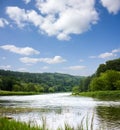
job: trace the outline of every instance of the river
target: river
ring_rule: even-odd
[[[118,101],[104,101],[91,98],[87,97],[83,97],[71,96],[71,93],[56,93],[54,94],[33,95],[25,96],[0,96],[0,114],[4,116],[9,116],[17,120],[23,121],[30,122],[34,124],[41,125],[43,120],[46,120],[47,127],[51,129],[51,130],[55,130],[59,127],[65,128],[64,127],[65,123],[70,125],[74,127],[78,126],[82,122],[86,127],[86,120],[88,123],[88,125],[90,125],[92,121],[92,117],[94,117],[93,123],[95,128],[93,129],[98,130],[102,128],[106,130],[120,130],[120,102]]]

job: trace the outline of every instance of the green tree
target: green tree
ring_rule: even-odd
[[[80,90],[79,86],[76,86],[72,88],[72,93],[77,94],[79,94]]]
[[[120,90],[120,80],[117,80],[114,85],[115,85],[117,90]]]
[[[52,93],[56,91],[53,89],[55,88],[51,87],[47,90]]]
[[[120,72],[112,70],[109,70],[104,73],[100,73],[102,74],[98,77],[96,77],[91,81],[90,85],[90,89],[91,91],[102,90],[115,90],[119,89],[119,84],[120,76]]]
[[[100,76],[100,74],[108,70],[113,70],[120,71],[120,58],[116,59],[107,61],[105,64],[100,64],[96,72],[96,76]]]

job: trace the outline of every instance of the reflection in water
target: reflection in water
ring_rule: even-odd
[[[99,120],[101,125],[103,125],[100,127],[106,127],[103,129],[114,130],[120,130],[120,107],[108,106],[97,106],[96,110],[98,117]]]
[[[82,119],[85,118],[83,122],[86,126],[86,121],[87,115],[90,121],[94,112],[94,130],[99,129],[100,123],[101,125],[102,123],[101,128],[106,128],[103,130],[115,130],[120,129],[120,114],[119,116],[120,108],[120,102],[108,101],[103,101],[95,100],[91,98],[83,97],[70,96],[70,93],[60,93],[58,94],[46,94],[40,95],[20,96],[0,96],[0,114],[5,115],[11,116],[15,119],[23,121],[31,121],[41,125],[42,120],[40,120],[44,117],[45,117],[47,122],[48,127],[54,130],[59,127],[63,127],[65,123],[67,123],[74,127],[80,124]],[[88,121],[88,125],[90,124]]]

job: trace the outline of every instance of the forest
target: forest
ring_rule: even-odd
[[[0,70],[0,90],[10,91],[14,91],[31,92],[39,92],[43,93],[56,92],[66,92],[71,91],[74,86],[79,86],[80,83],[80,79],[83,77],[78,76],[74,76],[66,74],[54,73],[33,73],[23,72],[19,72]]]
[[[105,64],[100,64],[96,71],[93,75],[87,77],[81,76],[74,76],[66,74],[54,73],[36,73],[20,72],[1,70],[0,71],[0,90],[11,91],[33,92],[49,93],[50,92],[67,92],[71,91],[76,94],[81,92],[96,91],[116,90],[120,90],[120,58],[116,59],[107,61],[106,62]]]
[[[120,58],[116,59],[107,61],[106,62],[105,64],[100,64],[96,71],[93,75],[86,77],[82,78],[79,86],[77,86],[73,87],[72,91],[77,94],[81,92],[96,91],[105,91],[112,90],[110,91],[116,90],[120,90]]]

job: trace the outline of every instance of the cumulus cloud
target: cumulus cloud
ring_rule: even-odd
[[[120,50],[120,49],[115,49],[110,52],[108,52],[102,53],[97,56],[92,56],[88,57],[93,59],[96,58],[106,59],[111,58],[118,56],[117,55],[118,52],[119,54]]]
[[[116,56],[116,54],[111,52],[106,52],[101,54],[97,57],[104,59],[114,57]]]
[[[75,71],[82,70],[86,68],[85,66],[69,66],[67,69]]]
[[[26,47],[20,48],[22,47],[17,47],[14,45],[2,45],[4,46],[0,46],[0,49],[6,50],[14,53],[22,55],[26,55],[39,54],[40,52],[30,47]]]
[[[6,8],[6,12],[11,19],[16,23],[18,27],[22,28],[26,26],[28,23],[32,23],[34,26],[39,28],[42,22],[43,19],[44,18],[35,11],[33,10],[28,10],[22,9],[16,6],[12,7],[14,6],[11,6]]]
[[[6,8],[6,12],[12,20],[16,21],[15,22],[18,26],[19,27],[21,28],[25,26],[25,22],[23,21],[26,21],[28,19],[26,13],[24,9],[20,9],[20,8],[16,6],[14,7],[8,7]]]
[[[32,64],[36,63],[41,62],[49,64],[53,64],[62,63],[66,61],[65,59],[64,59],[60,56],[56,56],[52,58],[36,58],[24,57],[20,58],[20,61],[27,64]]]
[[[60,40],[69,40],[71,34],[81,34],[91,28],[91,25],[96,24],[98,20],[98,14],[96,10],[95,9],[95,0],[36,0],[36,6],[39,11],[39,13],[34,10],[28,10],[22,9],[18,7],[12,7],[14,6],[8,7],[6,8],[6,12],[11,19],[16,23],[18,27],[24,27],[28,24],[31,23],[36,27],[37,27],[40,32],[46,34],[50,36],[55,36]]]
[[[6,20],[7,19],[2,18],[0,18],[0,27],[4,27],[10,23]]]
[[[106,8],[107,8],[108,12],[110,13],[117,14],[120,10],[120,0],[101,0],[102,5]]]
[[[0,65],[0,69],[9,70],[12,68],[11,65]]]

